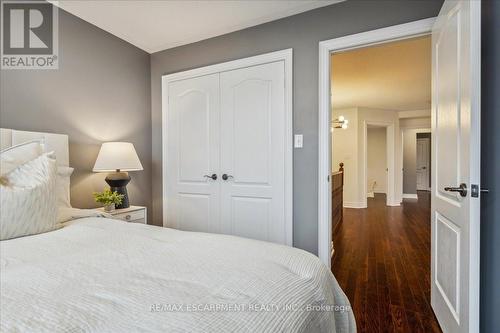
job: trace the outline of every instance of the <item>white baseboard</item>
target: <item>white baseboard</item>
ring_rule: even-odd
[[[362,202],[344,202],[343,205],[344,208],[357,208],[355,209],[363,208],[367,208],[367,207],[366,203]]]
[[[418,198],[417,194],[405,194],[404,192],[403,197],[403,199],[418,199]]]

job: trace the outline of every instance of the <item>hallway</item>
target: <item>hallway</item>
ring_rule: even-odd
[[[368,198],[368,209],[344,209],[344,220],[335,233],[334,241],[335,255],[332,261],[332,270],[340,285],[347,295],[353,308],[359,332],[441,332],[430,305],[430,192],[418,191],[419,200],[406,200],[400,207],[386,207],[384,194],[376,194],[374,198]]]

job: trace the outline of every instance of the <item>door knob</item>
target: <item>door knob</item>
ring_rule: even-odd
[[[222,178],[224,181],[225,181],[229,179],[230,178],[234,178],[232,175],[224,174],[223,173]]]
[[[205,178],[210,178],[215,181],[216,179],[217,181],[217,176],[215,173],[211,175],[204,175]]]
[[[461,183],[459,187],[445,187],[444,190],[448,192],[458,192],[462,197],[466,197],[467,195],[467,186],[465,183]]]

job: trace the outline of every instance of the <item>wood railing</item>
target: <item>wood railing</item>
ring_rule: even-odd
[[[331,254],[333,257],[333,241],[336,230],[339,227],[343,220],[343,196],[344,174],[344,163],[339,163],[339,171],[332,172],[331,176],[332,186],[332,196],[331,194],[332,202],[332,243],[331,247],[332,249]]]

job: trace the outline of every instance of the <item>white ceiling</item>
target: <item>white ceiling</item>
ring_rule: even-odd
[[[431,41],[429,36],[368,47],[332,55],[332,103],[334,108],[361,107],[398,111],[417,110],[430,110],[431,96]]]
[[[202,40],[268,22],[341,1],[341,0],[234,0],[230,1],[212,0],[208,1],[148,0],[60,0],[51,2],[74,15],[150,53]]]

